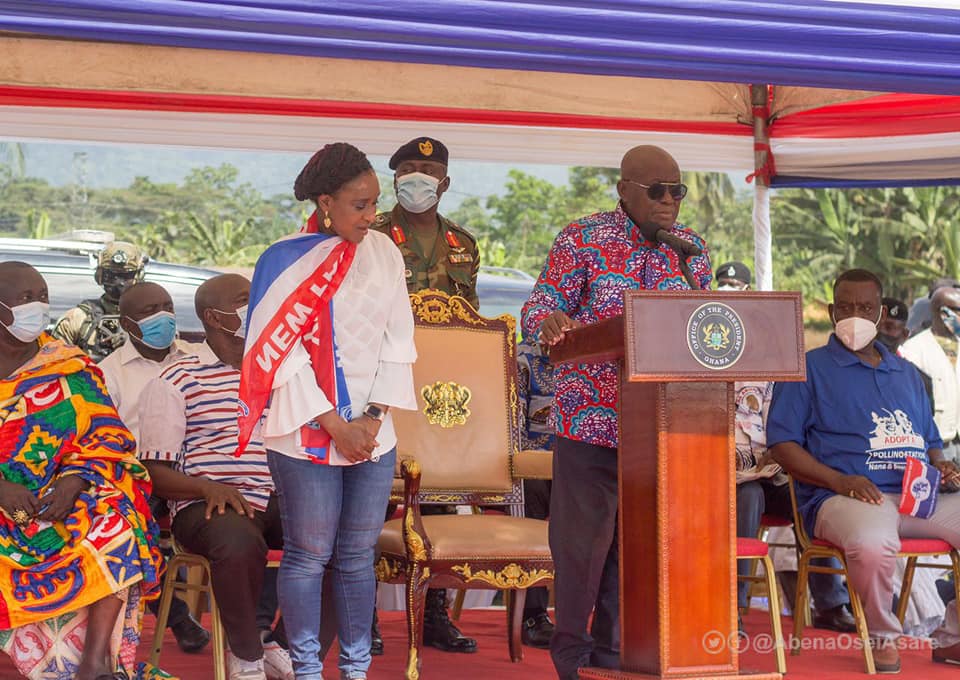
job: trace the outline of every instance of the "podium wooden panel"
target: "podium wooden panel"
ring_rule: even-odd
[[[752,380],[803,381],[805,377],[801,297],[799,293],[627,291],[623,316],[575,330],[550,352],[553,363],[621,360],[619,455],[621,670],[581,669],[580,678],[619,680],[631,678],[780,678],[779,673],[741,674],[736,646],[724,643],[737,631],[736,599],[734,433],[733,381]]]

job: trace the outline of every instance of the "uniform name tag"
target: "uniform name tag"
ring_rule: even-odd
[[[469,263],[473,262],[473,258],[472,254],[468,253],[448,253],[449,261],[453,264],[460,264]]]

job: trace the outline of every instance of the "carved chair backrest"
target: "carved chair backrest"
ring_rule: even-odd
[[[414,369],[414,380],[418,404],[418,411],[393,411],[398,440],[398,460],[411,456],[419,460],[422,470],[420,502],[477,504],[482,503],[507,504],[519,502],[511,464],[519,443],[515,321],[509,315],[491,319],[480,316],[463,298],[429,290],[410,295],[415,322],[415,340],[418,356]]]

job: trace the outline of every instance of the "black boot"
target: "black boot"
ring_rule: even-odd
[[[210,639],[210,633],[201,626],[188,612],[185,616],[169,627],[174,634],[179,648],[186,653],[196,653],[202,650],[208,643]]]
[[[378,617],[376,608],[373,613],[373,617],[371,629],[371,645],[370,652],[372,656],[380,656],[384,654],[384,645],[379,625]]]
[[[446,604],[446,591],[442,589],[430,589],[427,594],[424,619],[423,638],[424,644],[447,652],[470,653],[476,652],[477,646],[476,640],[465,637],[449,619]]]

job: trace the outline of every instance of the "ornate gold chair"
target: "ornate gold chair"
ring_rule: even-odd
[[[548,544],[547,521],[522,518],[523,500],[521,481],[513,465],[519,442],[515,323],[509,315],[491,319],[480,316],[464,299],[432,290],[410,295],[416,324],[415,339],[419,356],[413,372],[418,396],[418,411],[393,411],[403,487],[403,518],[387,521],[380,538],[376,571],[379,581],[405,584],[409,646],[406,679],[419,679],[425,595],[428,587],[497,589],[506,591],[508,639],[511,661],[521,661],[520,627],[526,587],[549,584],[553,579],[553,565]],[[507,507],[510,514],[421,515],[420,506],[425,503]]]

